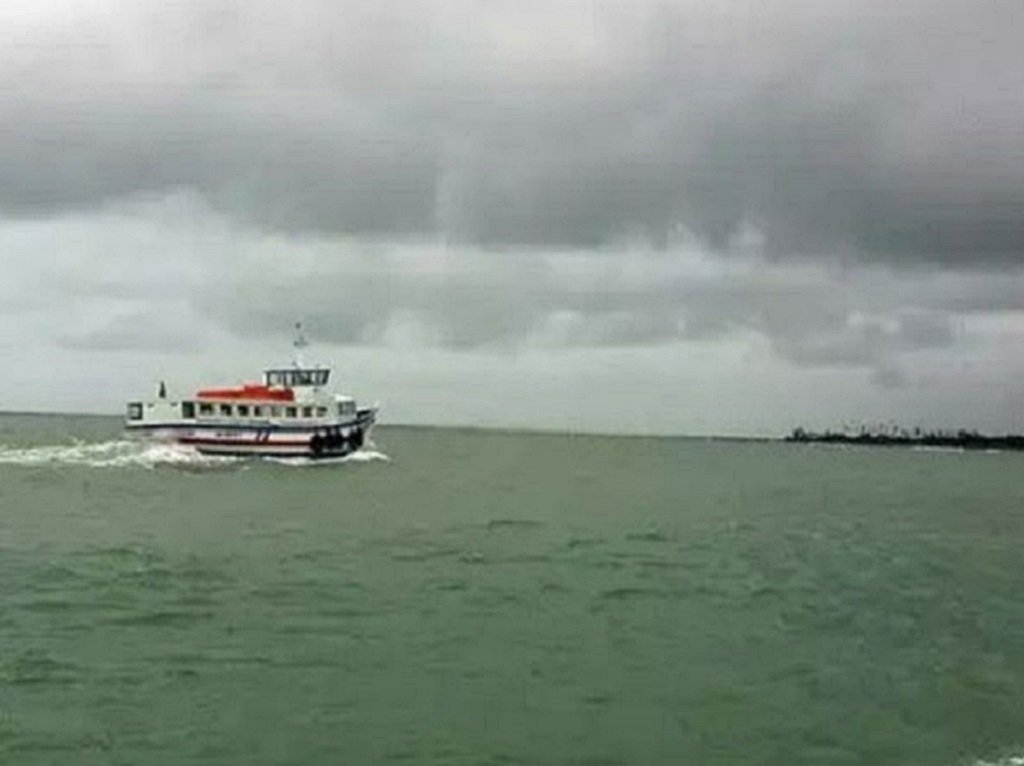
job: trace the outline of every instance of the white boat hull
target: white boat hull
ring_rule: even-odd
[[[343,457],[360,449],[367,441],[375,419],[375,411],[362,410],[357,419],[348,423],[327,423],[287,426],[272,424],[246,425],[179,423],[150,423],[127,427],[129,431],[150,440],[186,446],[208,455],[250,457],[308,458],[314,459]]]

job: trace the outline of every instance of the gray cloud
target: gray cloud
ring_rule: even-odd
[[[773,260],[754,247],[724,259],[693,242],[660,250],[626,245],[596,251],[528,248],[499,249],[332,236],[265,235],[217,214],[192,194],[147,200],[58,223],[21,225],[35,236],[7,234],[0,247],[13,255],[23,288],[5,293],[12,313],[33,311],[59,328],[55,337],[63,348],[181,351],[220,328],[252,344],[269,337],[284,343],[294,320],[303,318],[319,341],[329,344],[453,349],[518,354],[529,349],[595,349],[711,342],[734,346],[761,337],[780,358],[803,368],[860,368],[878,371],[881,380],[895,381],[900,368],[922,353],[962,354],[974,336],[961,328],[967,318],[1019,315],[1024,309],[1024,269],[959,270],[850,264],[841,259],[819,262]]]
[[[57,345],[64,349],[90,351],[124,351],[156,353],[171,352],[179,353],[200,351],[205,345],[202,334],[190,331],[174,316],[165,316],[153,312],[139,311],[134,314],[119,316],[104,322],[101,326],[89,329],[81,328],[65,332],[56,339]]]
[[[279,273],[270,278],[260,269],[246,271],[244,256],[228,262],[227,270],[242,279],[210,279],[195,303],[195,311],[242,337],[256,338],[281,334],[300,316],[325,343],[431,346],[516,353],[531,348],[580,348],[649,346],[683,341],[737,343],[755,336],[765,339],[778,356],[802,368],[861,368],[874,371],[879,382],[891,386],[907,379],[902,370],[920,353],[956,352],[972,339],[957,329],[963,317],[992,314],[1011,285],[1024,292],[1024,270],[967,276],[959,293],[957,276],[945,271],[930,280],[887,267],[839,269],[833,266],[779,264],[757,256],[720,261],[690,250],[587,253],[523,250],[484,253],[475,248],[427,248],[350,242],[340,245],[326,241],[298,274]]]
[[[739,4],[723,7],[650,1],[621,6],[524,3],[512,9],[454,1],[417,7],[400,4],[302,2],[286,11],[278,4],[180,3],[159,12],[130,7],[29,27],[12,14],[14,44],[3,54],[0,93],[5,118],[0,137],[0,210],[13,217],[47,216],[147,193],[193,188],[218,209],[250,224],[283,231],[434,240],[491,247],[592,248],[637,240],[668,247],[691,232],[718,249],[731,250],[744,229],[758,231],[767,253],[971,267],[1020,262],[1024,244],[1024,97],[1018,35],[1024,12],[1018,0],[883,3]],[[454,342],[476,342],[475,327],[459,324]],[[496,326],[521,321],[493,314]],[[368,288],[382,298],[387,285]]]

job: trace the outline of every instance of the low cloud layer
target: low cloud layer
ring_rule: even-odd
[[[194,197],[175,197],[53,224],[28,223],[0,244],[50,256],[35,264],[28,290],[37,311],[48,318],[56,308],[77,318],[54,336],[64,349],[177,352],[201,346],[211,327],[254,342],[273,337],[283,344],[295,319],[302,319],[322,344],[400,348],[432,347],[514,355],[530,349],[620,349],[688,342],[744,343],[759,337],[780,357],[796,367],[864,369],[885,385],[904,385],[919,353],[942,351],[954,356],[976,340],[965,324],[979,317],[1024,315],[1024,269],[979,271],[852,265],[841,260],[779,262],[753,250],[723,258],[694,242],[669,249],[624,248],[601,251],[517,249],[501,251],[356,238],[272,236],[254,232],[210,210]],[[23,289],[0,295],[0,310],[24,311]]]

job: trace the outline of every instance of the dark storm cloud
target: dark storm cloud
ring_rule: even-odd
[[[36,216],[89,208],[138,193],[194,188],[220,210],[255,225],[294,232],[421,238],[489,246],[592,247],[639,239],[661,247],[690,231],[717,248],[729,249],[745,226],[760,231],[767,253],[968,266],[1020,263],[1024,247],[1024,67],[1019,49],[1024,7],[1017,1],[872,3],[831,1],[814,4],[526,3],[513,9],[457,1],[417,6],[396,3],[178,4],[158,14],[127,5],[89,18],[14,28],[16,44],[1,55],[0,208],[10,217]],[[477,328],[452,320],[456,342],[475,343]],[[491,320],[511,333],[520,319],[514,314]]]
[[[93,208],[117,198],[128,198],[147,193],[195,188],[226,211],[266,226],[299,230],[387,231],[393,234],[425,231],[431,226],[434,161],[420,137],[384,133],[386,120],[377,129],[360,134],[339,114],[332,125],[309,125],[311,106],[304,101],[278,103],[269,110],[259,99],[226,106],[201,97],[138,102],[133,92],[106,100],[38,106],[8,97],[5,106],[22,116],[17,131],[10,131],[2,148],[5,183],[0,183],[0,207],[12,216],[44,215],[65,210]]]

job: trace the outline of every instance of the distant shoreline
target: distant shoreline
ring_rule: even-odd
[[[828,431],[822,433],[810,432],[798,427],[790,434],[784,437],[783,441],[797,443],[847,444],[864,446],[953,448],[967,450],[1009,450],[1024,451],[1024,435],[989,436],[973,431],[908,433],[904,432],[889,433],[863,432],[854,434]]]

